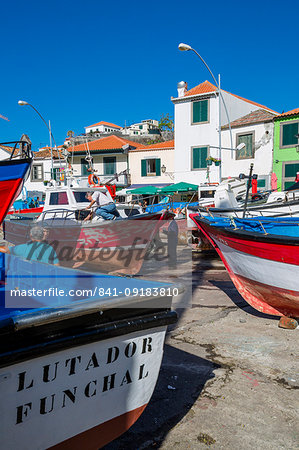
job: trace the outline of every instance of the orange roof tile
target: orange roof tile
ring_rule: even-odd
[[[207,80],[200,84],[201,85],[196,86],[185,93],[184,97],[189,96],[198,95],[200,94],[209,93],[217,91],[218,88],[208,81]]]
[[[123,147],[124,145],[128,144],[135,148],[142,148],[146,147],[142,144],[135,142],[113,135],[105,137],[92,141],[88,141],[88,147],[90,151],[103,150],[108,150],[119,149]],[[86,152],[87,148],[87,144],[86,143],[78,145],[71,147],[73,146],[68,147],[68,151],[73,152]]]
[[[50,158],[51,156],[51,148],[49,147],[45,147],[36,152],[34,152],[34,158]],[[54,159],[58,159],[58,151],[53,148],[52,151],[52,155]],[[61,147],[57,147],[58,150],[59,148],[59,155],[62,160],[63,157],[61,150]]]
[[[135,152],[138,151],[142,151],[147,150],[145,151],[152,150],[161,150],[170,149],[174,149],[174,140],[170,140],[168,141],[161,142],[154,144],[149,144],[143,147],[144,148],[139,148],[131,150],[131,151]]]
[[[289,116],[299,114],[299,108],[298,108],[291,110],[287,112],[285,112],[275,117],[277,118],[275,119],[280,118],[285,116]]]
[[[207,80],[202,83],[197,86],[196,86],[185,93],[184,97],[210,93],[214,92],[218,90],[218,88],[208,81]],[[275,112],[276,113],[277,112],[265,106],[253,101],[247,99],[227,91],[220,89],[224,92],[226,92],[231,95],[244,101],[252,104],[266,110]]]
[[[103,121],[101,121],[99,122],[89,126],[83,128],[89,128],[101,125],[103,125],[116,128],[120,129],[123,127],[113,124],[114,123],[110,123]]]

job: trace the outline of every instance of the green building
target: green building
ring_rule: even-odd
[[[274,139],[273,162],[273,173],[275,173],[277,177],[277,187],[279,191],[284,190],[290,186],[295,182],[296,173],[299,172],[299,108],[298,108],[274,117]]]

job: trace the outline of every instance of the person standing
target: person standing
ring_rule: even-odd
[[[87,210],[91,208],[94,204],[98,207],[95,212],[97,216],[101,216],[106,220],[112,220],[121,216],[119,213],[114,202],[104,193],[100,191],[93,192],[88,192],[85,197],[91,202],[86,209]],[[88,220],[90,218],[90,214],[89,216],[84,220]]]

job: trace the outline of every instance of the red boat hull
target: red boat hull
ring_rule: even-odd
[[[19,179],[0,181],[0,224],[1,224],[8,211],[15,200],[20,193],[22,189],[23,183],[23,178],[17,178]]]
[[[0,161],[0,225],[3,221],[3,220],[13,203],[20,193],[22,189],[24,181],[26,180],[31,166],[32,160],[31,158],[27,158],[23,159],[15,159]]]
[[[48,229],[49,233],[47,239],[55,250],[62,266],[79,268],[84,264],[94,267],[103,272],[132,275],[139,273],[144,262],[150,245],[159,229],[169,223],[169,219],[174,215],[166,211],[140,217],[136,216],[132,219],[121,221],[105,221],[99,225],[83,225],[75,223],[67,224],[53,221],[45,222],[40,221],[36,222]],[[5,225],[5,239],[15,245],[22,244],[30,240],[31,221],[17,220],[6,220]]]
[[[221,258],[235,286],[244,299],[254,308],[259,311],[267,314],[292,317],[299,317],[299,245],[287,241],[283,243],[264,235],[251,239],[240,231],[229,232],[224,229],[209,225],[207,221],[195,219],[196,215],[192,215],[194,221],[215,249]]]
[[[50,447],[49,450],[97,450],[120,436],[124,433],[136,422],[143,412],[147,405],[146,404],[134,410],[112,419],[98,426],[84,432],[57,445]]]

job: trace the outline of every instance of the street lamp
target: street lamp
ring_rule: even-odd
[[[55,151],[56,149],[58,156],[60,162],[60,156],[58,151],[57,151],[57,147],[56,142],[52,133],[51,129],[50,120],[49,122],[49,126],[43,117],[35,107],[27,101],[19,100],[18,103],[21,106],[30,106],[38,115],[42,120],[46,126],[49,132],[50,141],[51,157],[51,162],[52,176],[54,175],[53,166],[53,162],[52,143],[52,138],[55,146]]]
[[[163,164],[161,167],[161,169],[162,173],[167,175],[172,179],[174,179],[174,177],[173,173],[169,172],[166,172],[166,166]]]
[[[180,51],[188,51],[192,50],[200,59],[203,63],[211,75],[218,89],[219,107],[219,159],[221,159],[221,99],[225,110],[228,122],[230,133],[231,144],[231,148],[233,147],[232,136],[230,121],[226,105],[220,89],[220,74],[218,77],[218,83],[214,75],[209,67],[205,61],[198,52],[189,45],[184,43],[180,43],[178,47]],[[219,165],[219,182],[221,182],[221,165]]]

